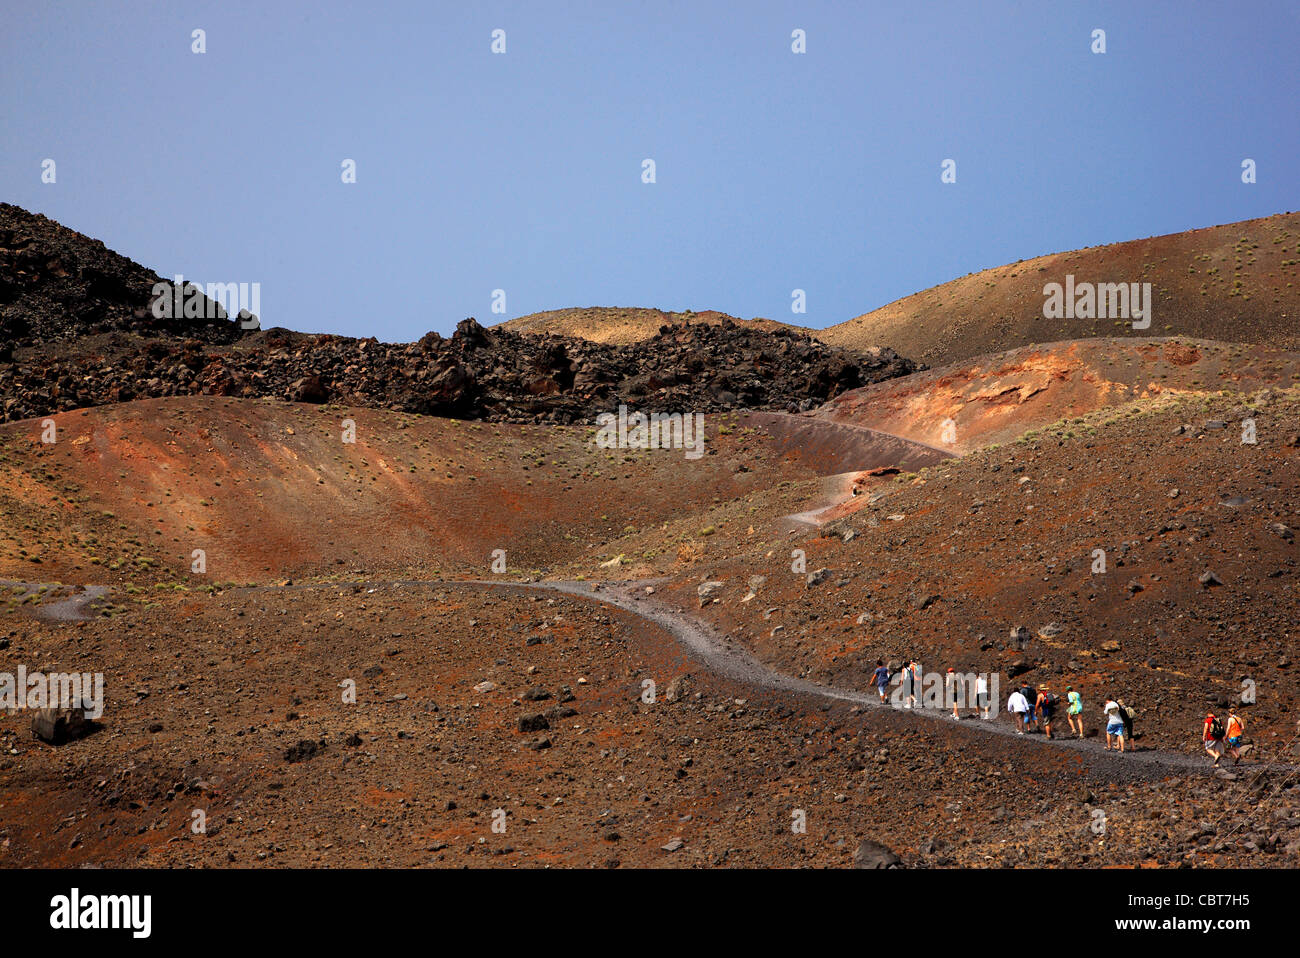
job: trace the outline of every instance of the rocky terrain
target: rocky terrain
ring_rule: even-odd
[[[113,428],[113,408],[74,413],[59,444],[38,451],[25,423],[5,427],[6,514],[20,536],[6,549],[5,576],[112,583],[78,622],[55,616],[68,589],[13,587],[0,619],[8,656],[47,670],[94,667],[108,675],[109,707],[99,732],[55,749],[31,740],[22,713],[0,720],[8,753],[0,762],[0,844],[10,864],[82,864],[851,865],[858,850],[911,866],[1295,864],[1300,833],[1293,751],[1294,557],[1296,439],[1284,430],[1300,416],[1300,398],[1284,390],[1245,399],[1199,396],[1132,404],[922,469],[869,477],[854,511],[819,527],[785,518],[825,492],[822,479],[742,414],[714,421],[719,451],[691,468],[649,452],[623,463],[574,434],[556,483],[529,486],[523,458],[481,489],[493,456],[534,448],[558,427],[459,425],[496,434],[421,438],[422,418],[370,410],[359,448],[324,454],[341,410],[234,400],[162,400],[119,407],[139,414]],[[1082,689],[1094,733],[1099,696],[1115,688],[1139,706],[1137,753],[1120,759],[1089,740],[1080,752],[989,731],[975,718],[953,724],[721,675],[652,621],[588,599],[511,590],[522,577],[613,583],[649,576],[652,604],[752,653],[763,668],[829,688],[864,690],[873,660],[919,653],[927,662]],[[1194,739],[1200,711],[1236,698],[1242,676],[1255,682],[1258,700],[1246,711],[1260,760],[1211,778]],[[426,547],[390,549],[389,516],[429,528]],[[1223,423],[1248,411],[1259,420],[1259,447],[1245,450]],[[455,475],[441,490],[395,497],[412,472]],[[409,582],[448,574],[495,580],[492,587]],[[489,546],[529,560],[491,575]],[[348,544],[336,565],[298,542]],[[195,543],[209,547],[210,569],[196,575],[186,562]],[[594,501],[614,511],[584,525],[578,510]],[[1089,570],[1097,543],[1113,563],[1101,576]],[[808,575],[788,570],[792,548],[808,554]],[[1186,766],[1147,763],[1147,755],[1186,756]],[[357,681],[357,705],[342,702],[339,684]],[[261,456],[284,462],[259,482]],[[194,809],[207,815],[207,834],[191,831]],[[641,700],[646,678],[660,690],[654,704]],[[327,498],[290,505],[315,485]],[[497,808],[505,811],[506,832],[491,831]],[[379,483],[354,512],[345,503]],[[207,453],[184,448],[206,433]],[[234,573],[265,585],[236,587]],[[801,811],[809,831],[789,830]]]
[[[812,417],[872,428],[959,453],[1014,440],[1029,432],[1064,420],[1139,401],[1221,393],[1247,393],[1300,385],[1299,353],[1248,344],[1215,342],[1181,337],[1100,338],[1033,345],[919,373],[896,382],[845,392],[808,415]]]
[[[820,330],[806,330],[762,318],[748,323],[805,332],[826,343],[852,349],[886,344],[914,360],[935,367],[965,362],[1031,345],[1096,338],[1175,336],[1295,350],[1300,342],[1300,213],[1290,212],[1257,219],[1040,256],[971,273],[908,296],[867,313]],[[653,335],[663,322],[719,323],[731,318],[720,312],[672,313],[651,309],[596,307],[550,311],[508,321],[501,328],[559,333],[600,342],[630,342]],[[1152,299],[1151,323],[1144,329],[1132,329],[1131,320],[1107,316],[1049,319],[1044,316],[1044,285],[1065,282],[1068,274],[1078,283],[1150,283]]]
[[[654,335],[624,344],[607,344],[571,337],[521,334],[504,327],[485,329],[472,318],[462,321],[449,339],[432,332],[411,344],[382,344],[375,340],[295,333],[284,329],[246,330],[235,319],[156,320],[152,285],[161,279],[89,238],[6,204],[0,212],[0,421],[16,421],[68,410],[137,399],[193,395],[264,397],[316,403],[330,402],[491,421],[587,423],[622,404],[665,412],[708,412],[739,408],[808,409],[843,391],[914,371],[917,366],[886,348],[842,351],[787,328],[740,325],[724,317],[715,322],[661,326]]]
[[[667,325],[716,325],[731,323],[741,327],[770,331],[812,332],[801,327],[764,318],[744,319],[716,310],[667,311],[654,308],[586,307],[543,311],[518,317],[493,327],[521,333],[557,335],[603,343],[627,344],[655,336],[661,327]]]
[[[621,405],[664,412],[711,412],[737,408],[805,410],[844,391],[917,369],[887,348],[850,352],[828,347],[804,335],[785,332],[767,333],[729,325],[664,327],[655,337],[625,346],[608,346],[550,336],[536,337],[485,328],[469,318],[446,340],[433,332],[414,344],[389,344],[330,336],[308,336],[273,329],[228,348],[209,347],[198,340],[154,340],[145,345],[113,337],[81,353],[19,357],[0,373],[3,420],[12,421],[68,410],[135,399],[193,395],[259,397],[317,403],[331,402],[477,420],[523,422],[587,423]]]
[[[1127,406],[1060,423],[1009,445],[991,447],[912,473],[868,479],[846,513],[815,529],[751,536],[747,510],[721,503],[699,519],[715,529],[691,556],[692,573],[651,557],[629,566],[632,575],[672,579],[659,589],[785,673],[865,691],[877,660],[919,655],[927,668],[996,673],[1007,691],[1011,679],[1074,685],[1094,705],[1113,689],[1141,710],[1142,746],[1197,754],[1197,725],[1206,708],[1223,708],[1250,686],[1252,735],[1279,746],[1292,740],[1299,701],[1291,674],[1300,646],[1294,629],[1297,508],[1293,493],[1300,481],[1300,393],[1291,391],[1243,397],[1187,397]],[[1255,420],[1257,443],[1242,445],[1240,421]],[[807,572],[791,569],[794,549],[803,550]]]
[[[154,285],[161,279],[155,273],[108,249],[104,244],[46,218],[7,203],[0,203],[0,362],[10,361],[14,353],[29,349],[54,355],[73,347],[76,340],[115,332],[143,338],[184,336],[209,344],[229,344],[241,336],[239,325],[228,318],[160,319],[150,309]]]
[[[1095,753],[1085,757],[1014,737],[988,735],[977,721],[946,724],[887,709],[854,706],[737,684],[705,670],[644,620],[587,600],[497,588],[356,583],[164,596],[128,618],[59,625],[7,617],[12,654],[52,669],[93,660],[110,675],[106,716],[93,734],[56,749],[32,740],[19,720],[0,718],[0,866],[225,866],[654,867],[798,865],[944,867],[1246,864],[1294,868],[1300,837],[1293,782],[1255,769],[1213,777]]]
[[[454,336],[401,345],[217,325],[201,335],[131,326],[147,274],[109,294],[85,278],[109,259],[41,260],[38,242],[81,243],[50,226],[4,236],[25,258],[5,294],[36,318],[0,364],[9,409],[0,442],[0,668],[103,673],[106,709],[86,735],[57,743],[34,737],[28,710],[0,711],[0,866],[873,867],[1297,867],[1300,857],[1295,531],[1300,528],[1300,354],[1270,346],[1168,336],[1039,343],[923,371],[885,349],[845,354],[797,333],[718,322],[668,326],[647,339],[609,345],[462,323]],[[926,703],[913,712],[880,705],[869,682],[874,663],[915,656],[929,672],[986,672],[1004,697],[1014,681],[1082,692],[1088,736],[1075,742],[1017,735],[999,709],[988,722]],[[705,453],[597,446],[590,416],[624,401],[705,412]],[[1252,750],[1242,764],[1212,772],[1198,742],[1201,717],[1234,703],[1244,711]],[[1123,757],[1102,748],[1100,704],[1111,693],[1136,706],[1136,749]]]

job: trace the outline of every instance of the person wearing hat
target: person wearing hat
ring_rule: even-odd
[[[1084,739],[1084,733],[1082,717],[1083,705],[1080,694],[1070,686],[1066,687],[1068,705],[1067,710],[1067,719],[1071,733],[1075,734],[1080,739]]]
[[[1213,767],[1217,768],[1224,752],[1224,742],[1225,730],[1221,721],[1212,712],[1208,712],[1203,725],[1203,742],[1205,750],[1214,758]]]
[[[1048,684],[1039,685],[1035,710],[1038,717],[1041,721],[1046,736],[1049,740],[1053,738],[1052,729],[1052,722],[1057,701],[1057,697],[1049,691]]]

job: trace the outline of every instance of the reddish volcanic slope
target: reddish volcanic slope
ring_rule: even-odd
[[[1172,338],[1153,339],[1099,339],[1031,346],[955,364],[841,394],[811,414],[816,418],[865,426],[959,453],[1010,440],[1050,424],[1135,400],[1183,393],[1248,392],[1266,387],[1288,387],[1300,381],[1300,355],[1263,347]]]
[[[1041,256],[970,274],[917,293],[817,333],[824,342],[842,346],[884,344],[917,361],[936,366],[1037,343],[1095,337],[1169,335],[1258,344],[1290,349],[1300,348],[1300,213],[1292,212],[1247,221]],[[1150,283],[1153,302],[1149,329],[1141,333],[1119,318],[1051,319],[1044,318],[1044,285],[1065,282],[1068,274],[1080,283]]]

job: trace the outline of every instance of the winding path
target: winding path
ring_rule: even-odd
[[[946,709],[916,709],[904,711],[880,702],[877,694],[818,683],[777,672],[703,622],[678,609],[672,609],[643,595],[648,582],[604,583],[546,582],[525,585],[604,602],[658,624],[717,674],[748,685],[854,704],[863,708],[885,709],[959,729],[999,735],[1030,745],[1082,752],[1093,763],[1131,772],[1134,764],[1153,770],[1211,773],[1208,758],[1152,749],[1130,752],[1121,756],[1092,741],[1066,737],[1050,739],[1037,735],[1021,736],[1010,722],[981,720],[954,722]],[[1242,768],[1257,770],[1265,766],[1253,763]],[[1280,770],[1292,766],[1268,766]]]
[[[1096,741],[1062,737],[1049,740],[1039,735],[1020,735],[1009,721],[966,720],[954,723],[947,710],[928,709],[900,710],[879,701],[877,694],[813,682],[776,671],[707,624],[679,608],[672,608],[644,593],[645,588],[663,580],[607,582],[550,581],[532,582],[508,582],[485,580],[386,580],[348,583],[306,583],[283,586],[257,586],[234,590],[252,592],[360,586],[364,588],[398,587],[507,589],[551,592],[613,606],[660,627],[713,673],[751,687],[855,705],[865,709],[887,710],[919,720],[937,722],[955,731],[998,735],[1027,747],[1059,749],[1075,753],[1095,771],[1112,778],[1161,777],[1174,773],[1210,775],[1213,770],[1207,757],[1147,748],[1121,755],[1106,750]],[[1296,765],[1250,762],[1237,767],[1245,775],[1263,770],[1293,772]]]
[[[228,590],[235,593],[250,593],[343,588],[469,588],[551,592],[609,605],[634,615],[662,629],[713,673],[741,684],[798,696],[852,704],[865,710],[886,709],[918,720],[939,722],[954,731],[999,735],[1028,747],[1054,748],[1073,752],[1095,769],[1113,777],[1132,777],[1135,773],[1155,777],[1175,773],[1209,775],[1212,771],[1207,757],[1147,748],[1122,755],[1105,750],[1098,742],[1067,737],[1049,740],[1041,736],[1020,736],[1010,722],[999,720],[953,722],[947,709],[900,710],[880,702],[877,694],[823,684],[781,673],[760,661],[747,650],[692,614],[652,598],[644,590],[664,580],[605,582],[554,581],[528,582],[447,579],[443,580],[387,580],[352,582],[323,582],[252,586]],[[71,597],[42,609],[42,616],[59,622],[83,618],[90,601],[105,596],[109,590],[103,586],[86,586]],[[1294,772],[1298,766],[1278,763],[1248,763],[1239,767],[1245,774],[1264,770]],[[1,583],[24,586],[33,591],[41,587],[39,583]]]

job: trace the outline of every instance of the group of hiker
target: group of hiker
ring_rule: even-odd
[[[1026,682],[1021,687],[1014,689],[1008,698],[1007,709],[1016,724],[1018,734],[1032,733],[1041,730],[1049,740],[1054,738],[1054,722],[1061,703],[1060,697],[1045,683],[1035,688]],[[1066,715],[1070,733],[1081,739],[1085,737],[1082,698],[1072,686],[1066,686]]]
[[[1065,686],[1065,702],[1045,683],[1036,686],[1025,682],[1010,693],[1006,706],[1019,734],[1042,732],[1048,740],[1056,737],[1054,725],[1058,711],[1063,703],[1070,735],[1082,740],[1086,737],[1083,700],[1079,692],[1069,685]],[[960,720],[963,705],[973,713],[987,720],[993,707],[987,675],[976,674],[973,679],[948,667],[944,682],[945,706],[950,706],[953,719]],[[1224,755],[1231,755],[1236,763],[1251,746],[1243,744],[1246,722],[1231,706],[1224,720],[1209,712],[1203,724],[1202,739],[1206,752],[1213,757],[1213,765],[1217,768]],[[881,703],[888,704],[890,698],[889,687],[899,678],[897,704],[906,709],[916,708],[921,697],[923,678],[920,663],[909,657],[900,668],[892,669],[879,659],[873,675]],[[1122,754],[1133,748],[1135,709],[1118,696],[1108,693],[1105,697],[1101,715],[1105,722],[1105,749]]]
[[[1213,757],[1213,767],[1217,768],[1224,754],[1231,754],[1234,759],[1234,764],[1239,764],[1242,755],[1252,747],[1243,743],[1246,722],[1233,707],[1229,707],[1226,722],[1212,712],[1208,712],[1203,724],[1202,737],[1205,750]]]
[[[982,715],[985,720],[989,719],[992,706],[988,677],[982,673],[975,676],[972,683],[949,667],[944,680],[944,699],[951,706],[953,719],[960,720],[960,706],[966,702],[973,713]],[[888,689],[893,679],[901,673],[901,706],[907,709],[916,708],[922,695],[923,675],[920,664],[914,659],[909,659],[899,670],[892,670],[879,658],[873,676],[881,703],[886,704],[889,699]]]

